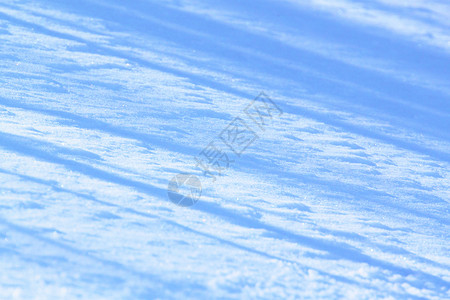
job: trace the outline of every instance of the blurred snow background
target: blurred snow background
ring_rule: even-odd
[[[321,299],[450,299],[450,237],[450,5],[447,1],[397,0],[358,1],[332,0],[105,1],[101,0],[59,1],[29,1],[1,0],[0,11],[0,299],[156,299],[160,298]],[[178,207],[167,199],[167,181],[180,172],[200,174],[194,159],[262,90],[284,111],[217,182],[204,181],[202,198],[191,208]]]

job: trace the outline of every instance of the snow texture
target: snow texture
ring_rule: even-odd
[[[55,1],[1,0],[0,11],[0,299],[450,299],[450,2],[431,0],[257,0],[153,0],[114,1],[98,0]],[[197,160],[212,141],[219,143],[228,126],[240,117],[257,137],[239,156],[223,144],[216,144],[232,161],[220,175],[213,178],[200,167]],[[201,197],[194,206],[177,206],[168,199],[168,181],[179,174],[192,174],[202,182]],[[282,111],[261,127],[247,117],[245,110],[262,91]]]

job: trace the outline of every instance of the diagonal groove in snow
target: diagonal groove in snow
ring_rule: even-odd
[[[344,243],[340,243],[318,238],[314,238],[296,233],[293,233],[279,227],[267,224],[260,221],[239,215],[219,205],[205,202],[201,202],[192,208],[192,209],[215,215],[232,223],[248,228],[254,228],[263,229],[275,233],[279,239],[283,239],[292,241],[298,244],[325,251],[336,257],[359,263],[364,263],[381,268],[406,277],[413,274],[421,277],[425,282],[430,281],[441,286],[448,289],[450,282],[436,276],[417,270],[413,270],[395,265],[389,262],[374,258],[360,252],[359,250]],[[425,289],[425,284],[413,283]]]
[[[93,49],[97,49],[96,53],[102,54],[108,51],[112,52],[110,54],[120,57],[124,58],[126,54],[118,52],[111,47],[107,46],[101,46],[97,43],[95,44],[90,41],[83,39],[79,37],[71,36],[76,40],[84,43],[89,46],[89,51],[93,51]],[[331,77],[324,73],[319,73],[316,75],[312,75],[318,72],[316,70],[308,69],[308,77],[314,76],[314,80],[324,80],[324,78],[328,78],[328,80],[335,81],[340,84],[348,85],[348,87],[354,89],[355,87],[358,88],[359,84],[355,84],[338,77]],[[150,68],[158,68],[163,71],[170,72],[176,75],[184,77],[194,74],[190,74],[184,70],[175,69],[171,68],[165,68],[162,66],[153,64]],[[385,85],[390,83],[392,81],[392,77],[381,76],[373,78],[368,82],[384,82]],[[257,65],[266,65],[271,63],[277,59],[273,58],[271,59],[267,58],[259,57],[260,61]],[[401,87],[405,84],[402,82],[397,82],[395,91],[402,91],[408,87],[409,89],[414,88],[414,85]],[[404,102],[399,106],[405,109],[411,109],[412,111],[417,113],[417,110],[412,109],[409,104]],[[141,65],[143,61],[134,55],[126,57],[130,60],[137,59]],[[358,76],[353,75],[350,80],[359,80],[359,77],[366,77],[366,75],[358,74]],[[383,101],[388,102],[393,102],[392,97],[383,99]],[[346,67],[350,69],[343,73],[356,73],[350,68],[352,67]],[[431,97],[435,99],[441,98],[437,93]],[[289,69],[293,67],[288,65],[283,65],[284,69]],[[201,82],[195,77],[188,77],[193,79],[196,82]],[[44,29],[49,32],[45,32],[43,33],[54,32],[54,31],[50,29]],[[436,118],[441,118],[436,115],[434,119],[430,118],[434,123]],[[416,94],[423,94],[420,90],[416,90]],[[377,86],[371,89],[373,91],[377,91]],[[361,90],[367,89],[366,85],[365,87],[361,86]],[[424,108],[429,107],[427,102],[423,107]],[[235,49],[229,49],[229,51],[240,51]],[[277,75],[282,77],[285,72],[284,72]],[[230,47],[223,43],[222,47]],[[293,51],[300,51],[297,49],[290,49]],[[328,64],[325,59],[325,64],[329,65]],[[256,52],[253,56],[257,56]],[[422,115],[426,112],[422,111]],[[65,36],[67,34],[61,33]],[[427,98],[430,98],[429,94]],[[396,105],[400,105],[394,103]]]
[[[132,61],[144,66],[161,71],[170,73],[181,77],[188,78],[192,81],[208,87],[234,95],[251,99],[253,95],[231,87],[227,85],[219,83],[196,74],[193,74],[185,70],[176,69],[171,67],[163,66],[138,57],[134,55],[106,46],[102,46],[72,35],[61,33],[38,25],[36,29],[41,29],[46,34],[51,34],[61,38],[73,39],[89,46],[89,52],[100,54],[106,53]],[[361,128],[360,133],[364,132],[367,136],[378,139],[382,139],[382,141],[410,150],[435,157],[450,162],[450,153],[438,151],[421,146],[379,133],[372,133],[368,130]],[[304,113],[308,116],[327,123],[327,116],[316,112],[303,109],[302,113]],[[351,132],[358,133],[357,128],[349,124],[345,127],[341,127],[346,123],[342,123],[338,126],[347,130],[352,126]],[[28,22],[20,20],[7,16],[7,18],[11,18],[16,21],[25,25],[31,26]],[[286,104],[294,112],[301,108]],[[331,125],[337,125],[336,121],[332,120]],[[441,123],[447,119],[440,118]],[[434,122],[437,118],[429,118]]]
[[[42,236],[35,230],[12,223],[0,217],[0,224],[6,226],[10,229],[27,236],[31,238],[68,252],[74,255],[82,257],[94,262],[105,266],[110,267],[128,274],[153,283],[157,283],[161,286],[169,286],[175,282],[166,281],[160,277],[154,275],[146,272],[137,271],[130,268],[116,261],[112,261],[104,258],[98,257],[92,254],[88,251],[79,249],[61,242]],[[179,282],[176,284],[186,285],[186,281],[185,283]]]
[[[414,271],[393,265],[393,264],[376,259],[361,253],[354,248],[344,244],[340,244],[325,240],[300,235],[289,232],[283,229],[241,216],[225,209],[217,205],[213,205],[203,202],[193,207],[193,209],[218,216],[230,222],[235,223],[246,228],[251,227],[264,229],[275,233],[279,235],[281,239],[287,239],[309,247],[326,251],[344,259],[360,263],[365,263],[388,270],[406,276],[410,274],[415,274],[432,281],[444,287],[449,283],[437,277],[418,271]],[[163,198],[165,193],[159,188],[143,183],[128,179],[97,169],[85,164],[62,158],[35,147],[25,146],[22,139],[10,134],[0,133],[0,145],[13,151],[45,161],[62,165],[68,169],[85,175],[91,177],[121,185],[127,186],[152,196]]]
[[[30,181],[49,186],[56,191],[69,193],[81,198],[111,207],[115,207],[121,210],[122,212],[141,216],[152,219],[158,219],[170,225],[183,230],[218,242],[223,244],[240,250],[246,252],[258,255],[268,259],[273,259],[284,262],[297,265],[301,268],[313,270],[322,275],[338,281],[354,285],[359,285],[363,284],[366,288],[377,290],[375,286],[368,284],[355,281],[344,276],[334,274],[309,266],[304,265],[299,262],[277,256],[255,249],[249,247],[230,240],[225,239],[208,233],[197,230],[161,216],[136,210],[135,209],[110,202],[99,200],[93,196],[77,192],[56,186],[55,183],[29,176],[14,173],[0,169],[0,172],[6,173],[17,176],[25,180]],[[82,251],[58,242],[56,242],[56,246],[64,249],[79,255],[82,253],[89,253],[86,251]],[[11,225],[13,230],[16,230],[22,233],[30,231],[29,229],[15,225],[0,218],[0,223],[4,223],[6,226]],[[38,239],[49,244],[53,245],[54,241],[50,239],[39,237]],[[101,261],[99,262],[109,264],[109,261]],[[90,255],[88,258],[96,259],[97,258]],[[399,296],[402,294],[396,294]]]
[[[164,217],[146,212],[139,211],[133,208],[127,207],[107,201],[99,200],[95,197],[90,195],[74,191],[58,186],[56,182],[45,180],[30,176],[15,173],[0,169],[0,173],[3,173],[13,175],[25,180],[48,186],[56,191],[72,194],[76,197],[95,202],[105,206],[118,208],[121,212],[136,215],[147,218],[154,219],[158,219],[170,225],[203,237],[216,241],[234,248],[270,259],[274,259],[285,262],[297,265],[303,269],[305,268],[314,270],[320,274],[342,282],[353,284],[361,284],[354,281],[343,276],[333,274],[308,266],[306,266],[296,261],[291,260],[260,251],[238,243],[204,232],[186,226]],[[21,232],[27,232],[28,228],[14,225],[0,218],[0,223],[4,223],[6,225],[12,225],[13,229],[19,230]],[[57,246],[65,247],[69,247],[69,250],[77,254],[82,253],[89,253],[86,251],[82,251],[57,242]],[[40,237],[41,240],[52,245],[54,241],[50,239]],[[374,289],[374,287],[368,286],[366,287]]]

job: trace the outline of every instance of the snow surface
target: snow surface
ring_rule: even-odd
[[[215,0],[108,1],[104,0],[57,1],[1,0],[0,11],[0,299],[297,299],[450,299],[450,2],[443,0],[379,0],[375,1],[339,0]],[[215,181],[203,175],[194,158],[236,117],[245,116],[244,109],[263,90],[284,113],[258,132],[259,138]],[[167,199],[167,184],[178,173],[196,174],[204,187],[198,204],[179,208]]]

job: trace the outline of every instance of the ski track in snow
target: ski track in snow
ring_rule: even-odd
[[[325,299],[450,299],[449,215],[450,211],[450,64],[449,5],[444,1],[297,1],[293,0],[229,1],[166,0],[162,1],[23,1],[5,0],[0,3],[0,279],[0,299],[152,299],[156,298]],[[285,113],[257,135],[261,136],[215,183],[203,176],[195,164],[195,156],[227,126],[263,90]],[[177,207],[167,199],[167,181],[180,172],[196,174],[202,179],[203,193],[199,202],[190,208]]]

